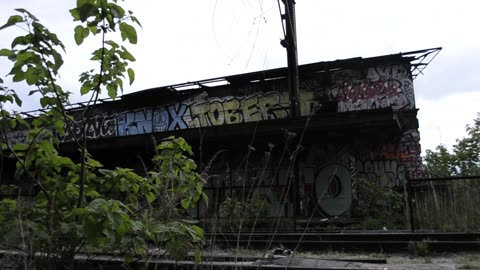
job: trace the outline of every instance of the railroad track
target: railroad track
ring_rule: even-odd
[[[410,242],[427,242],[429,251],[445,251],[476,250],[480,250],[480,233],[470,233],[418,232],[414,233],[408,232],[338,232],[332,233],[310,232],[304,234],[296,232],[290,232],[269,233],[265,232],[251,233],[237,233],[227,232],[206,233],[206,244],[229,248],[237,246],[237,242],[242,248],[254,248],[258,249],[271,248],[282,246],[290,249],[305,250],[331,250],[360,251],[406,251]]]
[[[120,253],[107,253],[99,252],[94,254],[88,254],[81,253],[75,255],[75,269],[102,269],[107,270],[126,269],[124,268],[149,270],[166,269],[179,270],[177,269],[194,270],[202,269],[209,270],[237,270],[241,269],[264,270],[283,270],[287,269],[302,270],[380,270],[392,269],[385,267],[388,262],[384,259],[360,258],[334,258],[330,259],[300,258],[294,258],[291,256],[275,256],[267,258],[260,256],[226,255],[218,255],[214,253],[202,253],[202,262],[196,263],[193,255],[188,256],[182,261],[175,261],[162,255],[158,256],[144,257],[135,256],[127,263]],[[3,257],[13,258],[16,256],[23,256],[22,252],[5,250],[0,250],[0,265]],[[9,265],[2,265],[2,269],[17,269],[14,263]],[[362,264],[368,264],[369,266],[362,266]],[[160,254],[165,253],[160,250]],[[63,267],[60,263],[58,266]]]

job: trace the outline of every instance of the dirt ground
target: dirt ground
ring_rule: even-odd
[[[479,251],[451,253],[429,253],[424,256],[412,256],[406,252],[400,253],[369,253],[361,252],[357,253],[347,252],[299,252],[283,258],[277,258],[267,263],[267,261],[259,262],[261,264],[286,265],[317,268],[323,267],[342,268],[389,269],[393,270],[408,269],[417,269],[426,270],[443,269],[447,270],[454,269],[480,269],[480,250]],[[262,256],[269,257],[268,252],[249,250],[242,250],[229,254],[235,256]],[[358,262],[364,259],[367,261],[372,260],[386,260],[386,263],[378,263]]]
[[[403,253],[371,253],[361,252],[357,253],[347,252],[303,252],[291,253],[287,255],[275,255],[269,251],[267,252],[255,250],[236,250],[234,253],[227,250],[210,250],[202,252],[205,259],[203,264],[220,266],[219,269],[223,269],[221,266],[233,267],[236,269],[241,269],[242,265],[247,265],[249,269],[256,265],[274,266],[272,268],[290,269],[351,269],[414,270],[443,270],[466,269],[480,269],[480,251],[451,253],[429,253],[424,256],[418,256],[414,257],[405,252]],[[0,257],[0,269],[17,269],[17,262],[13,261],[9,256]],[[100,255],[95,258],[98,259],[111,260],[111,256]],[[171,261],[167,261],[160,259],[159,263],[168,263],[165,265],[172,265],[177,263]],[[190,261],[182,261],[183,265],[194,263]],[[211,258],[215,258],[213,262],[208,262]]]
[[[480,251],[477,252],[442,253],[430,253],[423,257],[420,256],[414,257],[406,253],[345,253],[341,252],[313,253],[300,253],[295,256],[299,258],[316,259],[330,260],[339,259],[385,259],[387,264],[358,263],[354,263],[347,266],[354,267],[400,269],[472,269],[480,269]]]
[[[386,267],[389,269],[480,269],[480,251],[475,252],[443,253],[432,253],[428,254],[424,257],[419,256],[414,257],[406,253],[349,253],[335,252],[314,254],[312,253],[302,253],[298,254],[298,257],[325,259],[340,259],[349,258],[358,259],[362,258],[371,259],[385,259],[388,264],[361,264],[370,267]]]

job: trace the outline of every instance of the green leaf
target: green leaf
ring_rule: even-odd
[[[131,86],[134,81],[135,79],[135,73],[133,69],[129,68],[128,69],[127,71],[129,79],[129,83]]]
[[[87,214],[90,212],[85,208],[74,208],[72,211],[72,215],[78,216],[82,216]]]
[[[151,203],[155,200],[155,196],[152,192],[148,192],[146,195],[147,202],[150,204]]]
[[[204,237],[204,232],[202,228],[198,226],[194,225],[193,226],[192,224],[191,229],[195,231],[195,232],[199,237],[203,239]]]
[[[85,95],[86,94],[92,90],[92,85],[88,82],[86,83],[84,83],[81,87],[80,91],[81,95]]]
[[[129,60],[133,62],[136,61],[136,60],[130,52],[123,46],[121,46],[122,50],[118,51],[118,54],[124,59]]]
[[[29,96],[30,96],[38,92],[41,92],[41,90],[31,90],[28,95]]]
[[[196,189],[198,193],[202,193],[203,185],[203,183],[201,182],[197,182],[196,185]]]
[[[88,198],[89,197],[97,198],[101,196],[97,191],[93,190],[89,190],[88,191],[87,190],[85,194]]]
[[[12,129],[15,129],[17,125],[17,121],[12,119],[11,121],[10,119],[10,125]]]
[[[20,22],[23,22],[24,20],[22,16],[18,15],[13,15],[11,16],[10,16],[6,23],[2,26],[0,27],[0,31],[1,30],[14,25]]]
[[[94,200],[88,205],[88,210],[92,212],[95,212],[99,210],[102,206],[106,204],[106,200],[102,198],[98,198]]]
[[[185,198],[181,200],[181,206],[185,209],[189,208],[191,203],[191,199],[189,198]]]
[[[21,8],[16,8],[18,9],[13,9],[16,11],[27,14],[33,21],[38,21],[38,19],[31,13],[25,9]]]
[[[120,24],[120,28],[122,39],[124,40],[128,39],[130,43],[135,44],[137,43],[137,35],[136,31],[134,27],[124,22],[123,22],[121,23]]]
[[[102,51],[102,49],[98,49],[96,50],[91,54],[93,55],[91,59],[90,57],[90,60],[101,60],[102,56],[103,49]]]
[[[104,166],[98,161],[88,156],[87,157],[87,164],[92,167],[96,168],[100,168]]]
[[[29,123],[18,114],[15,117],[18,122],[28,128],[29,127]]]
[[[113,99],[115,99],[117,96],[117,89],[116,84],[110,83],[111,84],[107,84],[106,89],[107,87],[108,96]]]
[[[143,28],[140,22],[135,16],[132,16],[130,17],[132,21],[136,23],[142,28]]]
[[[54,51],[52,54],[55,61],[55,70],[57,71],[63,64],[63,60],[61,56],[58,52]]]
[[[43,108],[44,108],[49,105],[54,105],[56,101],[56,99],[51,97],[45,97],[47,96],[40,98],[40,103],[42,107]]]
[[[194,255],[195,260],[195,264],[200,264],[202,259],[201,254],[201,252],[199,248],[196,248],[195,251],[195,257]]]
[[[77,8],[72,8],[74,9],[70,9],[69,11],[72,17],[73,17],[73,21],[79,21],[80,19],[80,15]]]
[[[118,78],[114,81],[117,83],[121,90],[121,91],[123,95],[123,82],[121,78]]]
[[[121,7],[113,3],[109,3],[110,11],[114,17],[120,19],[124,17],[125,15],[125,10]]]
[[[12,94],[11,92],[11,97],[12,95],[14,99],[16,104],[21,107],[22,103],[22,101],[14,91]]]
[[[111,40],[107,40],[106,42],[105,40],[105,44],[107,44],[113,47],[114,48],[119,48],[119,45],[115,42]]]
[[[53,44],[58,45],[65,51],[65,49],[63,43],[59,40],[57,35],[54,33],[52,33],[48,32],[47,35],[49,39],[50,39]]]
[[[58,135],[63,136],[65,132],[64,129],[64,122],[62,120],[58,120],[54,122],[55,130],[60,134]]]
[[[25,78],[28,85],[32,85],[37,84],[40,79],[41,79],[40,75],[42,74],[42,70],[39,69],[34,67],[29,67],[25,73]]]
[[[22,143],[18,143],[14,145],[13,148],[14,151],[25,151],[30,147],[26,144]]]
[[[18,45],[27,45],[31,44],[33,37],[32,35],[28,35],[24,36],[19,36],[15,38],[12,42],[11,47],[13,48],[17,46]]]
[[[74,31],[74,35],[75,41],[77,45],[81,45],[86,37],[88,37],[89,33],[90,33],[88,28],[84,28],[80,25],[79,25],[75,27]]]
[[[15,53],[11,50],[7,49],[3,48],[5,49],[1,49],[0,52],[0,56],[4,56],[9,57],[13,55],[15,55]]]
[[[127,224],[123,223],[119,224],[116,228],[115,231],[119,237],[120,238],[122,238],[128,230],[128,228]],[[121,221],[117,221],[115,222],[119,222]]]
[[[96,35],[98,33],[99,29],[95,26],[88,26],[89,31],[94,35]]]
[[[77,8],[70,11],[75,20],[80,20],[84,22],[91,16],[95,14],[95,12],[98,12],[95,6],[95,1],[93,0],[77,0]]]
[[[13,101],[14,101],[12,96],[8,95],[4,95],[6,96],[2,96],[2,99],[6,101],[10,101],[8,102],[13,103]],[[6,112],[7,114],[9,113],[7,112]],[[2,112],[3,114],[3,111]]]
[[[14,73],[14,77],[12,79],[13,82],[19,82],[24,80],[25,78],[25,72],[24,72],[20,70],[17,70],[19,71]]]

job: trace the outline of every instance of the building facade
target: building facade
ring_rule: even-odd
[[[184,136],[193,147],[200,167],[208,175],[206,189],[210,199],[210,205],[200,205],[190,214],[206,218],[216,215],[230,202],[246,203],[257,199],[267,206],[263,215],[274,217],[342,216],[348,214],[358,197],[356,185],[362,179],[379,185],[403,190],[406,176],[415,177],[421,175],[420,139],[415,101],[413,79],[424,65],[424,59],[439,49],[430,49],[421,51],[368,58],[354,58],[299,66],[300,116],[292,118],[290,112],[290,99],[285,68],[237,75],[145,90],[122,96],[119,100],[102,102],[93,108],[94,116],[88,123],[89,151],[108,166],[130,166],[142,171],[153,153],[155,143],[168,136]],[[73,138],[82,132],[72,126],[61,139],[61,150],[66,153],[74,153]],[[21,140],[21,132],[11,133],[11,139]],[[81,106],[71,111],[74,116]]]

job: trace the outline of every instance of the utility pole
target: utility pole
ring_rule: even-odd
[[[288,73],[288,80],[290,104],[290,114],[291,120],[301,116],[300,104],[299,83],[297,47],[296,28],[295,5],[295,0],[282,0],[284,7],[285,13],[281,15],[282,23],[284,29],[285,39],[281,41],[281,45],[286,48],[287,53]],[[297,228],[297,219],[302,210],[301,209],[301,202],[300,193],[301,185],[300,180],[298,155],[299,145],[297,145],[296,153],[294,154],[293,177],[293,194],[294,208],[294,232]]]
[[[281,45],[286,48],[287,52],[288,74],[289,95],[290,99],[290,113],[291,118],[295,118],[300,116],[300,101],[299,88],[298,65],[297,46],[296,29],[295,6],[295,0],[282,0],[285,8],[285,13],[281,16],[285,23],[284,25],[285,29],[285,39],[281,41]]]

